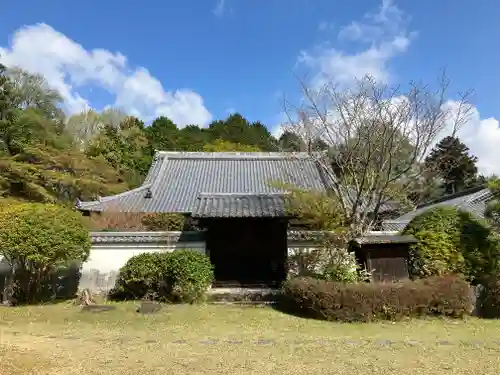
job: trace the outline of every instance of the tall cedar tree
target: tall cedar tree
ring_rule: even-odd
[[[440,141],[433,149],[425,161],[426,166],[438,176],[443,179],[443,187],[446,194],[453,194],[461,191],[469,187],[477,181],[477,176],[478,170],[476,165],[477,161],[477,157],[469,154],[469,148],[456,137],[448,136]]]

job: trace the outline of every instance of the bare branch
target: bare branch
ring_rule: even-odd
[[[386,203],[395,201],[407,204],[408,188],[417,182],[427,170],[422,166],[426,156],[437,140],[445,135],[455,135],[462,125],[469,120],[473,107],[468,100],[472,92],[468,91],[461,94],[458,101],[447,102],[447,92],[450,82],[443,70],[438,82],[438,88],[433,91],[421,83],[411,82],[406,89],[381,85],[369,76],[357,81],[353,88],[342,91],[338,85],[329,83],[318,89],[310,87],[302,80],[300,84],[303,100],[299,107],[284,102],[288,122],[283,126],[285,131],[295,134],[302,139],[307,146],[305,151],[311,152],[311,143],[320,138],[330,147],[330,156],[317,159],[332,182],[332,192],[338,199],[344,215],[350,222],[355,234],[371,229]]]

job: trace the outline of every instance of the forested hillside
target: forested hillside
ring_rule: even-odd
[[[67,117],[60,109],[61,95],[48,87],[44,78],[16,69],[11,70],[0,65],[0,197],[5,198],[44,202],[58,202],[72,204],[76,198],[90,199],[120,192],[141,183],[150,165],[155,150],[190,151],[277,151],[282,148],[295,149],[299,147],[296,141],[280,144],[270,133],[264,124],[257,122],[251,123],[239,114],[233,114],[223,120],[214,121],[204,129],[195,124],[180,128],[168,118],[160,117],[147,126],[140,119],[128,116],[116,110],[109,109],[99,113],[91,110]]]
[[[214,121],[204,128],[194,124],[180,128],[167,117],[159,117],[150,124],[146,124],[140,119],[128,116],[118,110],[110,109],[98,112],[92,110],[68,116],[61,110],[61,96],[48,86],[44,78],[18,69],[0,66],[0,197],[7,199],[73,204],[77,198],[87,200],[124,191],[141,183],[150,166],[155,150],[186,151],[288,151],[325,150],[329,148],[324,141],[317,139],[306,142],[294,133],[286,131],[279,140],[272,136],[265,124],[249,121],[237,113],[229,115],[226,119]],[[468,148],[457,139],[448,146],[457,149],[452,156],[461,160],[461,164],[450,169],[449,162],[437,164],[431,181],[424,181],[427,195],[433,198],[448,192],[467,188],[478,181],[475,165],[476,159],[468,156]],[[343,153],[341,145],[337,145],[336,151],[348,158],[345,162],[352,162],[352,155]],[[442,142],[430,158],[444,152],[445,146]],[[344,163],[338,157],[336,163]],[[409,198],[415,192],[408,191]]]

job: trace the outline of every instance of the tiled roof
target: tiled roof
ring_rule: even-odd
[[[150,232],[91,232],[90,237],[93,244],[97,245],[105,243],[108,244],[145,243],[164,243],[187,242],[200,242],[205,241],[205,231],[159,232]],[[313,231],[288,231],[287,236],[289,242],[295,245],[306,242],[310,244],[328,236],[329,232]]]
[[[193,213],[193,217],[197,218],[208,217],[282,217],[286,216],[286,195],[282,194],[247,194],[243,195],[239,194],[201,194],[198,198]]]
[[[404,229],[409,222],[415,217],[428,210],[438,207],[449,206],[469,212],[479,218],[484,218],[484,214],[488,201],[494,197],[488,188],[477,188],[466,192],[462,192],[452,196],[417,207],[414,211],[409,212],[393,220],[385,220],[382,225],[383,230],[396,230],[400,231]]]
[[[171,212],[190,213],[196,209],[197,198],[202,194],[221,194],[260,195],[284,193],[284,190],[273,186],[274,182],[289,184],[301,189],[325,191],[328,184],[315,159],[306,153],[288,153],[222,152],[218,153],[196,152],[158,152],[143,185],[127,192],[90,202],[78,202],[77,207],[82,210],[97,211],[108,209],[131,212]]]
[[[359,246],[365,244],[380,244],[403,243],[416,243],[417,241],[415,237],[410,235],[371,235],[359,237],[354,239],[353,242]]]
[[[91,232],[90,234],[91,240],[93,244],[106,243],[120,244],[121,243],[165,243],[188,242],[201,242],[205,240],[205,231],[190,231],[168,232],[153,232],[149,231],[147,232]]]

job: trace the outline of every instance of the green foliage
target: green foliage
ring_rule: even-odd
[[[143,253],[132,257],[127,262],[120,270],[115,289],[111,293],[112,297],[116,299],[139,299],[144,297],[149,292],[155,292],[160,300],[164,300],[168,299],[168,291],[166,283],[166,279],[169,271],[168,265],[169,261],[169,253],[163,252],[161,253]]]
[[[329,258],[322,272],[319,276],[319,278],[324,280],[341,283],[355,283],[369,280],[370,274],[358,264],[356,259],[354,253],[351,253],[344,249],[337,249]]]
[[[263,151],[276,151],[278,146],[276,141],[265,126],[259,122],[251,123],[238,113],[230,114],[224,121],[215,121],[210,124],[207,130],[211,136],[211,140],[221,140],[248,145],[254,146]]]
[[[19,302],[33,302],[46,295],[42,290],[51,273],[74,262],[79,263],[86,261],[89,255],[91,245],[88,231],[79,213],[58,205],[33,203],[2,205],[0,212],[0,254],[15,272],[15,276],[20,278],[16,296]]]
[[[477,311],[479,315],[485,318],[500,318],[500,275],[497,273],[492,275],[487,276],[481,283],[477,300]]]
[[[179,131],[176,124],[169,119],[163,116],[161,116],[154,120],[151,125],[146,128],[145,131],[147,137],[151,145],[154,150],[177,150],[177,145],[179,141],[180,136]]]
[[[486,224],[475,218],[469,213],[447,206],[443,206],[425,212],[414,218],[404,230],[403,234],[413,235],[419,240],[418,244],[412,246],[411,253],[411,269],[414,276],[422,277],[452,273],[461,273],[469,280],[473,282],[485,275],[490,274],[498,269],[499,242]]]
[[[212,143],[203,146],[203,151],[208,152],[256,152],[260,151],[259,147],[237,143],[221,140],[219,139]]]
[[[297,226],[311,230],[343,231],[345,227],[345,219],[340,208],[338,201],[336,198],[321,192],[308,191],[304,191],[291,186],[282,186],[278,185],[278,187],[291,192],[286,205],[287,213],[293,218],[291,222],[291,226]]]
[[[143,178],[146,174],[150,167],[153,153],[145,133],[144,124],[138,119],[132,117],[128,117],[120,123],[119,127],[114,127],[107,124],[98,135],[89,141],[85,151],[88,158],[103,157],[111,167],[117,171],[130,186],[135,186],[141,183]]]
[[[498,233],[500,226],[500,200],[498,199],[500,195],[500,179],[494,176],[488,183],[488,187],[494,197],[488,204],[485,211],[485,216],[489,222],[493,225]]]
[[[414,281],[407,281],[396,283],[364,283],[348,284],[331,282],[309,278],[297,278],[289,280],[284,284],[281,305],[282,309],[291,313],[317,319],[347,322],[367,322],[379,320],[399,320],[409,317],[436,316],[444,316],[456,318],[463,317],[471,313],[472,309],[473,298],[470,285],[460,277],[450,276],[436,277]]]
[[[71,261],[85,261],[89,255],[90,243],[88,232],[79,213],[58,205],[33,203],[26,203],[22,204],[2,206],[0,214],[0,251],[6,259],[20,260],[44,267],[56,265]]]
[[[183,215],[174,213],[154,213],[152,214],[148,214],[143,217],[141,221],[147,230],[152,231],[180,231],[184,230],[185,218]]]
[[[121,191],[127,186],[120,182],[119,177],[101,158],[87,158],[75,146],[69,136],[62,132],[57,122],[44,118],[35,110],[30,108],[21,112],[19,116],[12,122],[5,126],[0,136],[7,152],[0,156],[0,195],[6,197],[10,196],[37,202],[56,202],[73,203],[76,198],[91,199],[99,195],[113,194]]]
[[[289,257],[289,268],[297,275],[308,275],[327,280],[341,282],[355,282],[366,279],[367,274],[359,267],[353,254],[347,250],[350,237],[350,231],[346,225],[337,200],[333,197],[323,193],[300,190],[292,187],[286,187],[290,194],[287,204],[288,214],[293,217],[291,226],[314,231],[326,231],[322,235],[317,234],[314,241],[321,246],[314,248],[306,249],[300,248],[291,250]]]
[[[476,164],[478,159],[474,156],[469,155],[469,148],[456,137],[448,136],[440,141],[431,152],[425,161],[426,167],[430,170],[434,172],[443,179],[444,183],[443,185],[445,194],[453,194],[473,185],[477,178],[478,171]]]
[[[160,300],[172,302],[184,302],[193,303],[201,301],[213,279],[213,269],[209,258],[205,255],[193,250],[178,250],[173,252],[151,253],[144,253],[133,257],[121,268],[117,282],[116,289],[112,292],[112,296],[117,299],[137,299],[142,298],[148,293],[152,293]]]
[[[213,280],[213,267],[208,256],[199,252],[190,250],[178,250],[171,253],[169,257],[169,285],[171,285],[171,300],[175,302],[184,302],[193,303],[201,301]]]
[[[98,197],[116,194],[142,183],[151,165],[154,150],[203,151],[255,151],[259,150],[270,151],[278,149],[276,141],[260,122],[251,123],[239,114],[229,116],[224,120],[212,122],[207,129],[192,124],[180,129],[167,117],[159,117],[148,127],[140,120],[113,109],[108,109],[102,112],[86,111],[64,120],[62,112],[58,108],[61,98],[58,92],[48,87],[43,77],[31,74],[16,68],[9,69],[0,64],[0,197],[12,197],[17,199],[38,202],[73,204],[76,199],[92,200]]]

